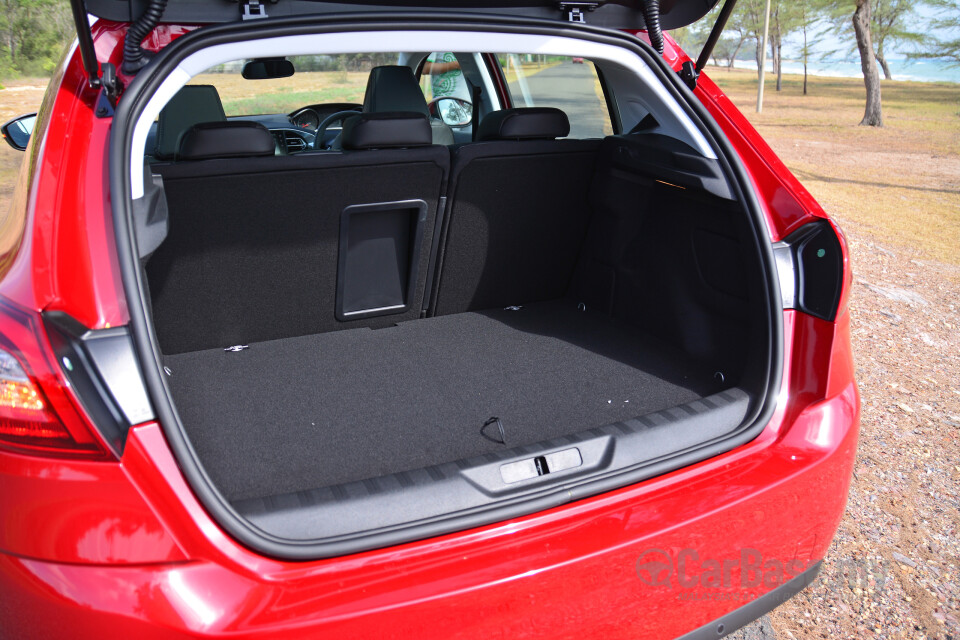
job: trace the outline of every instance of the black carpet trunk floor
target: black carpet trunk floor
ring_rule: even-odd
[[[415,320],[384,329],[356,329],[252,344],[238,353],[215,349],[164,357],[177,409],[191,441],[212,480],[229,500],[252,498],[341,483],[433,465],[568,434],[691,401],[716,391],[710,371],[699,371],[696,366],[625,325],[601,314],[577,310],[575,304],[566,300],[526,305],[517,311],[497,310]],[[506,445],[485,438],[480,429],[490,417],[498,417],[504,428]]]

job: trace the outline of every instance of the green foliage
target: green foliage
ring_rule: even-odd
[[[75,36],[68,0],[0,0],[0,77],[30,76],[49,75],[54,69],[62,49]]]
[[[914,58],[933,58],[946,60],[950,66],[960,66],[960,38],[956,37],[960,29],[960,0],[928,0],[928,4],[936,10],[936,15],[928,24],[929,33],[926,42],[926,47],[920,52],[909,55]],[[942,33],[948,33],[947,37],[938,34]]]

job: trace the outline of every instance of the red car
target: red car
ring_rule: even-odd
[[[72,0],[79,38],[54,75],[39,113],[4,125],[7,141],[26,152],[12,208],[0,226],[0,622],[3,638],[212,637],[717,638],[747,623],[812,583],[843,513],[857,442],[859,404],[849,341],[848,253],[841,233],[724,95],[662,31],[700,20],[710,3],[514,3],[510,8],[470,2],[373,6],[367,3]]]

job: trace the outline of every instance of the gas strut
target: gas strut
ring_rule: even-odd
[[[699,75],[709,60],[714,49],[736,4],[737,0],[726,0],[695,64],[690,61],[683,63],[679,74],[691,90],[695,89]]]

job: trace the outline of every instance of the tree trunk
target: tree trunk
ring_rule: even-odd
[[[781,69],[782,36],[781,25],[779,19],[779,10],[780,6],[778,2],[776,8],[771,17],[771,31],[770,36],[773,71],[777,77],[775,90],[779,93],[782,89],[782,67]]]
[[[866,91],[866,97],[865,114],[859,125],[882,127],[881,88],[879,74],[874,54],[870,33],[871,11],[870,0],[856,0],[856,9],[852,18],[859,53]]]
[[[776,91],[779,92],[782,90],[782,43],[778,41],[775,46],[775,64],[777,76],[776,85]]]
[[[804,11],[803,38],[803,64],[804,68],[803,89],[803,95],[807,95],[807,70],[808,48],[806,18],[806,14]]]
[[[876,59],[879,63],[883,71],[886,80],[893,80],[893,76],[889,66],[885,58],[883,51],[882,42],[877,49],[876,55]]]
[[[763,73],[762,64],[762,52],[763,44],[761,38],[757,37],[756,43],[755,59],[757,64],[758,80]]]
[[[744,40],[745,39],[741,38],[738,43],[730,57],[727,64],[727,68],[733,68],[736,59],[739,52],[742,47]]]

